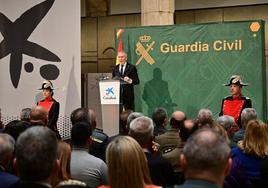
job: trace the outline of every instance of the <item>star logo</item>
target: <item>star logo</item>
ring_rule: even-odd
[[[111,88],[108,88],[104,91],[106,91],[106,95],[112,94],[113,95],[114,95],[113,88],[114,87],[109,87]]]
[[[45,16],[52,6],[55,0],[46,0],[24,12],[22,15],[13,22],[2,13],[0,13],[0,32],[4,38],[0,44],[0,59],[1,59],[10,54],[10,64],[9,68],[11,81],[14,87],[17,88],[19,83],[21,73],[22,65],[22,55],[24,54],[33,57],[53,62],[60,62],[61,60],[58,56],[47,49],[35,43],[28,40],[33,31]],[[54,65],[48,64],[40,67],[40,73],[43,78],[52,80],[57,78],[59,74],[59,69]],[[32,63],[27,62],[24,67],[25,67],[26,72],[30,72],[34,69]]]

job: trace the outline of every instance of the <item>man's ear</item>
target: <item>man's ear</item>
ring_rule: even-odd
[[[232,160],[233,159],[229,158],[226,164],[225,171],[224,170],[224,174],[226,177],[229,173],[231,169],[232,165]]]
[[[187,166],[187,160],[184,154],[181,154],[180,157],[180,164],[184,172],[185,170],[186,172]]]

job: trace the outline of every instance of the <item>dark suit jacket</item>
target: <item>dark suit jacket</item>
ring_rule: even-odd
[[[147,159],[150,172],[150,174],[153,184],[163,186],[172,186],[176,184],[176,178],[174,172],[170,163],[164,159],[159,155],[153,155],[155,154],[145,152]]]
[[[121,82],[121,95],[120,97],[122,102],[125,109],[125,110],[130,109],[134,110],[134,85],[139,84],[139,78],[137,72],[136,66],[127,63],[126,66],[123,76],[122,77],[119,71],[119,64],[113,68],[112,74],[113,78],[116,77],[123,78],[126,76],[132,79],[132,84],[124,83],[126,82]]]
[[[12,174],[5,172],[0,172],[0,188],[10,188],[18,185],[19,183],[19,178],[16,176]]]

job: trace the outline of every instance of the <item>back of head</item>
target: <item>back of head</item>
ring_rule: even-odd
[[[220,126],[221,126],[227,131],[233,126],[235,125],[235,122],[233,117],[228,115],[224,115],[219,117],[218,117],[217,121]]]
[[[71,179],[70,169],[71,151],[71,146],[67,143],[63,141],[59,140],[58,143],[57,155],[57,159],[60,161],[60,165],[58,173],[58,176],[54,176],[52,182],[52,186],[55,186],[62,181]]]
[[[172,128],[176,128],[178,129],[183,126],[184,121],[186,120],[186,116],[184,112],[180,111],[177,111],[173,112],[173,113],[170,120],[170,126],[171,124]]]
[[[253,108],[246,108],[242,111],[241,116],[241,121],[242,127],[246,128],[247,125],[250,120],[256,120],[257,118],[257,113],[255,109]]]
[[[127,131],[129,131],[129,127],[131,122],[135,119],[139,117],[144,116],[144,114],[140,112],[134,112],[130,113],[127,119]]]
[[[213,116],[212,112],[208,109],[201,109],[198,114],[197,118],[199,127],[212,127],[213,125]]]
[[[31,125],[38,125],[47,126],[48,120],[48,114],[45,108],[41,106],[35,106],[31,109],[30,118]]]
[[[4,131],[3,132],[8,134],[12,136],[15,140],[16,141],[19,135],[23,132],[28,128],[30,124],[27,122],[18,120],[14,120],[10,122],[9,122],[4,129]]]
[[[181,125],[179,131],[180,129],[179,135],[180,133],[180,137],[183,142],[186,142],[187,140],[190,136],[192,134],[198,129],[198,127],[193,120],[185,120],[183,124]]]
[[[96,127],[97,123],[96,117],[97,119],[96,114],[96,112],[92,109],[88,109],[89,116],[90,122],[92,129],[93,131]]]
[[[20,118],[23,122],[24,121],[30,122],[30,118],[31,108],[23,108],[20,114]]]
[[[74,124],[71,130],[71,140],[74,146],[83,147],[87,146],[89,140],[92,134],[92,129],[89,123],[83,122],[79,122]]]
[[[74,123],[82,122],[86,122],[90,123],[91,122],[89,114],[89,110],[86,108],[79,108],[75,110],[71,113],[70,117],[72,125],[76,124]]]
[[[226,163],[228,160],[230,149],[227,143],[224,138],[211,129],[202,128],[196,131],[187,141],[184,147],[183,152],[186,158],[188,167],[186,173],[187,175],[192,174],[195,172],[199,173],[200,172],[208,171],[216,175],[220,176],[224,171]]]
[[[268,127],[266,124],[259,120],[252,120],[250,121],[249,121],[247,126],[244,138],[242,145],[242,149],[246,152],[245,153],[259,157],[264,157],[268,155],[268,144],[267,146],[268,140]]]
[[[168,117],[166,109],[159,107],[155,109],[152,115],[152,119],[156,126],[163,126],[167,123],[167,119]]]
[[[119,136],[114,139],[108,146],[106,152],[106,157],[108,165],[109,178],[110,186],[114,188],[119,188],[126,187],[131,188],[144,187],[144,184],[152,184],[149,176],[149,172],[145,155],[142,149],[138,143],[132,138],[127,136]]]
[[[12,158],[15,147],[15,140],[9,135],[4,133],[0,133],[0,165],[4,167],[4,168],[8,168],[8,167],[11,163],[12,162]]]
[[[133,120],[130,124],[130,126],[129,135],[135,139],[142,147],[147,145],[151,143],[153,136],[153,131],[154,129],[152,119],[149,118],[144,116],[142,116]]]
[[[52,172],[54,166],[56,162],[57,154],[57,139],[55,133],[46,127],[36,126],[28,129],[20,135],[17,141],[16,146],[16,162],[18,171],[20,175],[21,180],[26,181],[43,181],[47,180],[50,176]]]

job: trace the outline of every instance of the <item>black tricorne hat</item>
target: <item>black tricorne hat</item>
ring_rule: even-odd
[[[45,80],[44,82],[43,80],[42,87],[38,89],[40,90],[47,89],[54,90],[52,82],[48,80]]]
[[[231,76],[229,83],[224,84],[224,86],[231,86],[229,85],[234,84],[240,86],[247,86],[250,84],[248,83],[243,83],[240,75],[235,75]]]

